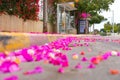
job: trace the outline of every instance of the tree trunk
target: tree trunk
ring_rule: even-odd
[[[89,28],[87,17],[86,19],[86,23],[85,30],[85,34],[88,34],[89,32],[88,26]]]
[[[47,32],[47,0],[43,0],[43,33]]]

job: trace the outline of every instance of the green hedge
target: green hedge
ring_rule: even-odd
[[[104,32],[101,32],[100,35],[102,36],[106,36],[108,35]]]

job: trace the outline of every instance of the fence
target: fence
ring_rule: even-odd
[[[0,31],[5,31],[12,32],[10,31],[23,32],[42,32],[43,30],[43,22],[41,21],[36,21],[28,20],[24,22],[23,19],[21,19],[15,16],[4,15],[0,15]]]

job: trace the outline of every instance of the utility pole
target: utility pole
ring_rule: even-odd
[[[114,11],[112,9],[112,22],[113,32],[113,36],[114,34]]]
[[[47,32],[47,0],[43,0],[43,32]]]

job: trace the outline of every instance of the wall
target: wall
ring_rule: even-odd
[[[43,30],[43,22],[41,21],[36,21],[28,20],[24,22],[23,19],[21,19],[15,16],[4,15],[0,15],[0,31],[6,31],[10,32],[8,31],[12,32],[10,31],[24,32],[42,32]]]

